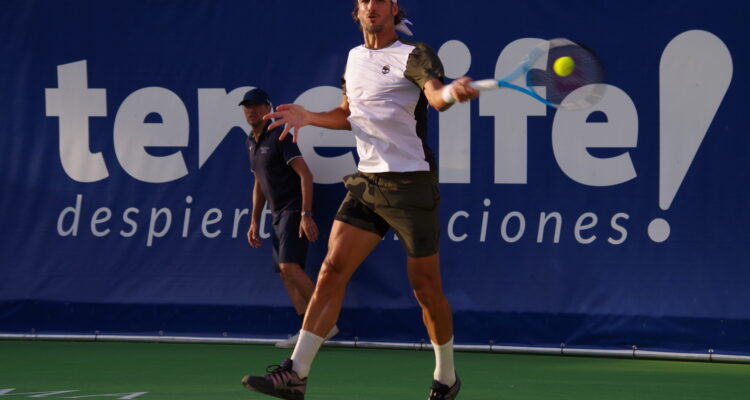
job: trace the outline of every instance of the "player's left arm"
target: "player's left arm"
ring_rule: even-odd
[[[452,98],[461,103],[471,100],[479,96],[479,91],[470,86],[471,78],[467,77],[463,77],[454,81],[448,85],[444,85],[439,79],[434,78],[426,82],[424,86],[423,91],[428,102],[431,106],[439,111],[444,111],[450,108],[453,102],[448,102],[444,99],[443,90],[449,90]]]
[[[313,194],[313,176],[308,166],[302,157],[295,157],[289,164],[292,169],[299,175],[300,179],[302,198],[302,211],[308,211],[312,210]],[[299,236],[305,235],[310,242],[316,241],[318,237],[318,227],[310,214],[302,215],[299,230]]]

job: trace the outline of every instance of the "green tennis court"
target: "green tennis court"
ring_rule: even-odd
[[[247,373],[261,374],[267,365],[278,363],[289,355],[289,350],[281,350],[269,345],[184,344],[158,343],[16,341],[0,341],[0,397],[61,399],[84,398],[158,400],[214,400],[269,399],[240,386],[240,378]],[[641,360],[458,352],[456,356],[457,368],[464,385],[460,396],[462,400],[497,399],[539,400],[626,399],[741,399],[750,397],[750,366],[742,364]],[[432,351],[340,348],[325,346],[316,359],[306,398],[312,400],[424,399],[427,395],[434,360]]]

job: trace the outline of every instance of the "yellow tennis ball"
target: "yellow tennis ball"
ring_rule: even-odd
[[[575,62],[571,57],[567,56],[563,56],[556,59],[553,65],[553,69],[556,74],[560,76],[565,77],[571,74],[575,67]]]

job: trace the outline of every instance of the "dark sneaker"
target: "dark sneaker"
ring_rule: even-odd
[[[436,380],[433,380],[431,390],[427,400],[454,400],[457,396],[461,386],[460,379],[456,373],[456,381],[452,387],[448,387],[447,385],[443,384]]]
[[[290,400],[304,400],[304,395],[306,388],[307,378],[301,380],[296,372],[292,370],[292,359],[287,359],[280,365],[270,366],[266,369],[268,373],[264,376],[245,376],[242,380],[242,384],[248,389],[261,393],[279,398]]]

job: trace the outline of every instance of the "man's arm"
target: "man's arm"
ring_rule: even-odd
[[[292,160],[290,164],[291,168],[300,176],[302,199],[302,211],[308,211],[312,210],[313,194],[313,177],[306,163],[302,157],[297,157]],[[305,213],[301,218],[299,230],[299,238],[304,234],[310,242],[317,241],[318,235],[318,229],[316,224],[313,219],[311,214]]]
[[[286,125],[278,140],[283,140],[292,128],[294,131],[293,141],[296,142],[298,133],[300,128],[307,125],[311,125],[336,130],[351,130],[351,126],[348,120],[350,113],[348,100],[345,94],[339,107],[326,112],[317,113],[306,110],[304,107],[294,104],[287,104],[281,105],[276,108],[276,112],[270,113],[263,116],[264,121],[273,118],[277,120],[267,127],[269,131],[281,125]]]
[[[442,112],[448,109],[452,106],[453,102],[446,102],[443,97],[443,90],[449,90],[453,99],[462,103],[478,97],[480,92],[469,85],[471,79],[467,77],[463,77],[453,81],[450,85],[445,85],[438,79],[432,79],[426,82],[423,90],[430,105],[437,110]]]
[[[260,184],[254,173],[254,181],[252,197],[253,208],[252,206],[251,223],[247,235],[249,244],[253,247],[257,248],[261,245],[262,241],[259,234],[260,219],[265,205],[265,197],[261,189]]]

